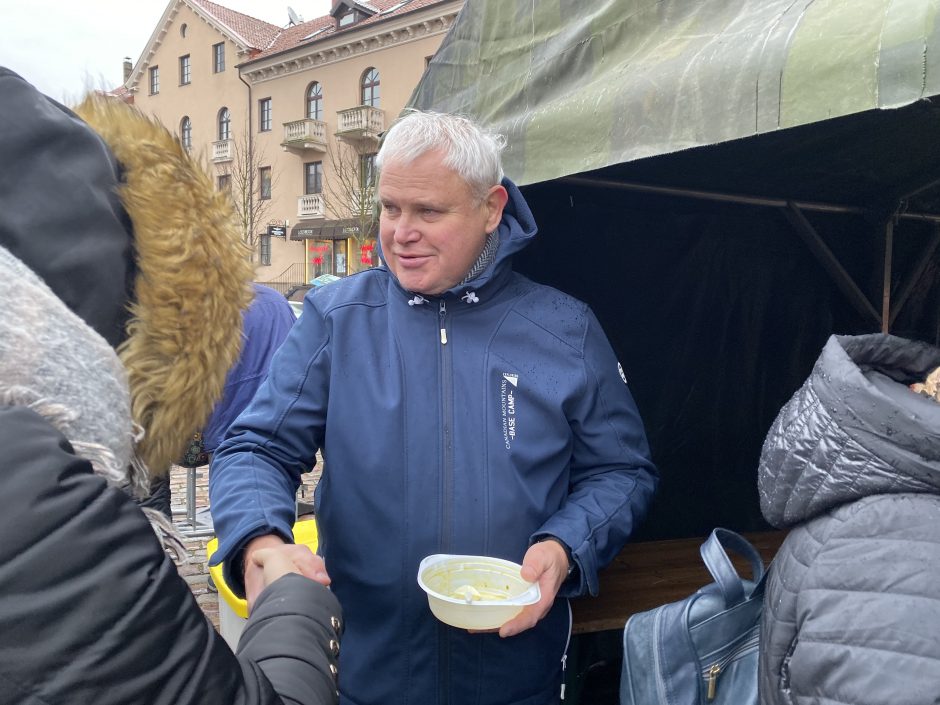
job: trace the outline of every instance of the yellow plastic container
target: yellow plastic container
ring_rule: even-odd
[[[219,611],[220,633],[232,649],[235,649],[248,616],[247,601],[235,595],[225,581],[223,573],[223,565],[209,566],[209,572],[217,589],[219,597]],[[296,522],[292,528],[295,543],[307,545],[312,551],[316,551],[318,543],[318,533],[315,520],[311,518]],[[218,549],[218,538],[212,538],[206,545],[207,562]]]

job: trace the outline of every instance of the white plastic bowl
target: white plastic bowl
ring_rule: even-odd
[[[539,584],[525,582],[520,575],[521,566],[510,561],[483,556],[436,554],[423,558],[418,571],[418,583],[427,594],[431,611],[439,620],[454,627],[477,630],[496,629],[517,615],[525,606],[540,601]]]

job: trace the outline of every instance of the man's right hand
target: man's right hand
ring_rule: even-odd
[[[287,544],[278,535],[264,535],[251,540],[246,547],[244,557],[245,572],[244,576],[246,595],[249,612],[265,587],[288,572],[298,573],[324,585],[329,585],[330,579],[326,571],[323,559],[303,544]]]

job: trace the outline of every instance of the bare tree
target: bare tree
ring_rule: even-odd
[[[374,146],[368,142],[352,144],[341,140],[332,140],[327,148],[331,171],[324,184],[327,209],[333,218],[354,220],[358,230],[353,236],[360,248],[360,257],[364,260],[363,246],[370,247],[366,242],[374,239],[377,219],[375,200],[374,167]],[[362,261],[362,265],[368,266],[367,261]]]
[[[236,221],[240,230],[242,240],[250,250],[251,261],[255,263],[258,252],[259,236],[265,231],[272,202],[271,197],[278,180],[278,175],[268,162],[263,148],[259,148],[246,129],[240,137],[232,140],[232,162],[218,164],[219,175],[228,175],[230,192],[235,209]],[[266,169],[266,183],[262,182],[262,168]]]

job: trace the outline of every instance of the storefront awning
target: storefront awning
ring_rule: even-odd
[[[358,219],[341,219],[337,220],[330,220],[302,222],[293,226],[290,233],[290,240],[305,240],[309,239],[324,240],[332,240],[354,238],[361,239],[361,227]],[[373,222],[365,236],[368,240],[376,236],[376,228]]]

